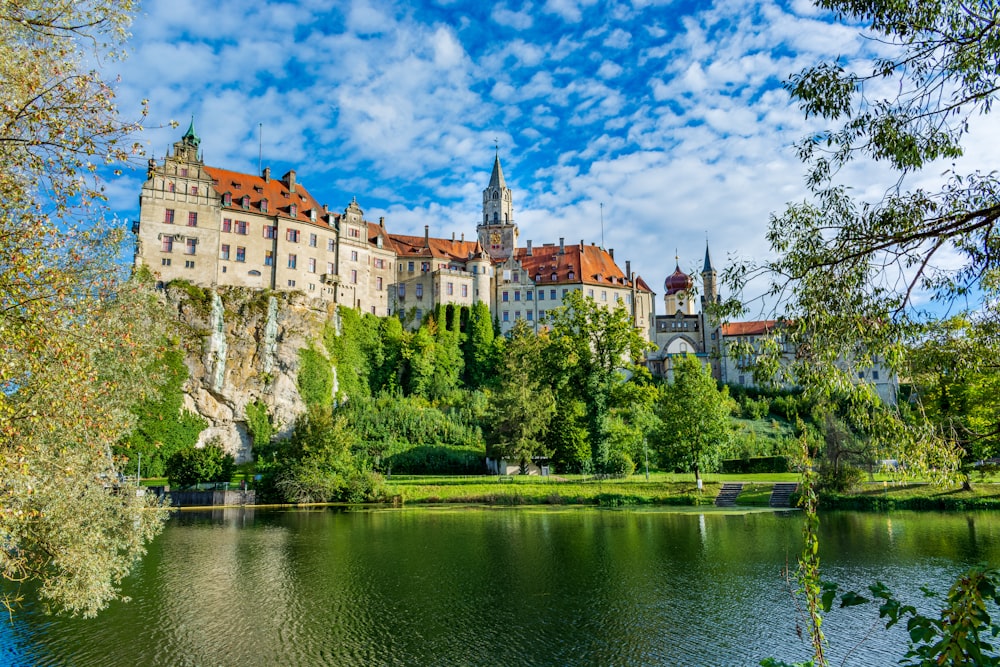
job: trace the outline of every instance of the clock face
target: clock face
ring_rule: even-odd
[[[501,242],[501,235],[498,231],[493,231],[490,236],[490,243],[494,245],[499,245]]]

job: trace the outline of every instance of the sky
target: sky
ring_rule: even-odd
[[[700,272],[707,240],[717,271],[731,262],[768,256],[766,232],[770,216],[806,197],[805,168],[797,161],[794,143],[822,126],[805,117],[780,85],[792,74],[824,60],[862,61],[881,48],[854,26],[842,24],[804,0],[773,2],[650,0],[514,0],[491,3],[463,0],[294,0],[145,0],[133,25],[127,61],[108,65],[118,77],[118,105],[125,118],[136,117],[143,99],[150,110],[140,139],[148,155],[160,159],[194,119],[206,164],[255,174],[262,165],[281,175],[290,168],[319,201],[340,212],[355,198],[370,221],[384,215],[389,232],[450,237],[453,233],[473,239],[493,161],[498,152],[512,196],[521,243],[584,242],[612,248],[622,269],[626,259],[661,298],[664,279],[679,265],[688,272]],[[144,172],[140,167],[108,183],[110,206],[123,218],[135,217]],[[990,170],[1000,161],[1000,132],[984,124],[975,128],[967,161]],[[896,179],[869,164],[847,174],[862,196],[879,197]]]

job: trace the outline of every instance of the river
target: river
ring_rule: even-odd
[[[790,661],[808,658],[809,648],[796,632],[799,619],[784,567],[794,562],[801,543],[801,515],[796,512],[642,509],[445,507],[409,509],[232,510],[176,513],[124,588],[133,601],[115,604],[93,620],[51,617],[30,603],[0,627],[0,664],[25,667],[38,665],[107,666],[328,665],[755,665],[767,655]],[[1000,563],[1000,516],[987,513],[952,514],[910,513],[873,514],[840,512],[822,515],[821,554],[825,578],[859,590],[878,580],[927,610],[918,587],[924,583],[943,592],[957,574],[976,562]],[[824,623],[834,665],[895,665],[907,647],[905,632],[880,630],[874,609],[833,610]]]

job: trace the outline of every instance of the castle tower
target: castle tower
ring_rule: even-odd
[[[479,242],[494,260],[505,260],[511,256],[517,243],[518,230],[514,221],[511,189],[507,188],[497,153],[494,163],[489,184],[483,192],[483,218],[477,229]]]
[[[710,258],[708,242],[706,240],[706,247],[704,263],[702,271],[703,287],[703,294],[702,298],[703,310],[705,304],[714,303],[718,301],[717,273],[713,267]]]
[[[691,297],[691,289],[695,283],[691,277],[679,268],[679,258],[675,258],[677,262],[674,273],[667,277],[664,284],[665,294],[664,298],[665,312],[667,316],[674,315],[679,312],[686,315],[695,315],[693,299]]]

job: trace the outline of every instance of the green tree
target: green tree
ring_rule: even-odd
[[[166,462],[174,452],[187,447],[193,447],[208,424],[203,418],[183,408],[183,395],[182,386],[189,376],[184,360],[184,352],[175,344],[169,343],[146,372],[151,375],[162,377],[162,383],[151,396],[139,402],[131,409],[137,420],[130,434],[115,447],[115,455],[119,458],[121,471],[130,475],[137,474],[141,456],[142,473],[147,477],[159,477],[164,475]]]
[[[123,163],[137,148],[127,136],[139,126],[119,121],[112,89],[90,65],[120,54],[133,8],[131,0],[97,0],[85,3],[14,0],[0,5],[0,84],[5,102],[0,106],[0,497],[0,570],[6,580],[37,582],[37,595],[53,608],[91,616],[117,596],[120,583],[159,526],[161,513],[142,511],[153,501],[112,489],[116,473],[111,450],[129,431],[133,417],[129,407],[147,396],[157,377],[145,374],[163,330],[156,300],[143,282],[125,283],[118,259],[124,232],[116,222],[103,220],[101,182],[95,175],[99,166]],[[14,589],[3,598],[10,609],[21,595]]]
[[[470,309],[466,326],[466,336],[463,347],[465,362],[465,383],[467,387],[474,389],[486,386],[493,380],[495,364],[494,331],[493,323],[489,308],[485,302],[479,300]]]
[[[537,370],[541,367],[544,338],[537,335],[526,321],[518,319],[515,323],[509,338],[500,349],[500,385],[490,398],[490,405],[484,420],[484,429],[488,455],[517,462],[524,466],[531,463],[533,457],[547,454],[542,438],[555,412],[555,399],[550,387],[544,385]]]
[[[560,401],[572,397],[580,399],[586,406],[586,428],[591,449],[592,463],[596,472],[604,474],[609,452],[609,419],[615,385],[625,382],[624,371],[635,369],[648,346],[633,324],[625,307],[605,308],[575,289],[563,298],[564,305],[549,312],[551,342],[547,347],[546,355],[549,372],[553,374],[555,389]]]
[[[796,204],[772,219],[768,239],[778,258],[756,266],[737,266],[726,275],[736,292],[761,270],[771,278],[770,296],[788,299],[781,305],[788,328],[764,344],[761,370],[782,373],[804,389],[807,397],[845,395],[849,421],[888,457],[902,459],[913,469],[953,472],[961,453],[923,420],[906,429],[896,413],[870,408],[878,400],[868,384],[855,382],[855,372],[881,361],[898,373],[905,368],[905,340],[935,317],[913,309],[914,296],[925,292],[945,304],[966,303],[996,323],[1000,270],[995,247],[1000,209],[1000,184],[994,171],[963,173],[948,167],[942,179],[918,173],[927,168],[942,171],[934,162],[959,157],[972,117],[989,112],[1000,88],[1000,8],[991,0],[863,0],[816,0],[852,24],[864,24],[880,55],[850,68],[839,61],[820,63],[793,76],[786,86],[806,114],[832,122],[832,129],[814,133],[799,144],[799,154],[808,167],[809,201]],[[870,161],[895,171],[894,183],[878,201],[860,201],[838,177],[852,161]],[[818,570],[800,559],[809,609],[817,608]],[[811,626],[816,664],[826,666],[817,614]],[[780,362],[784,342],[798,350],[794,362],[783,366]],[[921,187],[911,188],[915,176],[921,176]]]
[[[235,467],[235,460],[233,455],[225,452],[217,440],[213,440],[200,448],[192,446],[181,449],[172,454],[165,464],[166,472],[170,485],[178,487],[189,487],[201,483],[227,483],[231,480]]]
[[[693,471],[696,479],[701,481],[701,472],[716,469],[727,451],[732,436],[731,415],[734,406],[726,388],[719,389],[709,367],[704,365],[695,356],[686,355],[675,358],[672,380],[665,389],[655,410],[662,423],[654,433],[652,444],[664,466]]]

